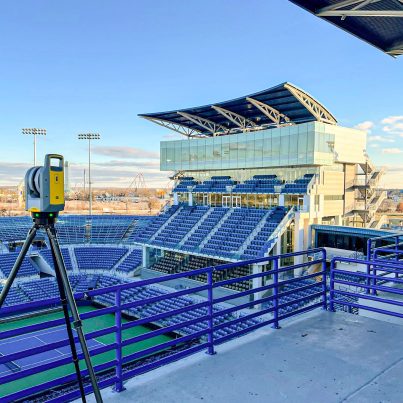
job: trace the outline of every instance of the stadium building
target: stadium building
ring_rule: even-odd
[[[266,90],[233,100],[204,106],[159,113],[144,114],[140,116],[184,135],[186,139],[161,142],[161,171],[174,171],[173,177],[176,181],[173,206],[159,219],[166,218],[157,232],[143,234],[144,256],[149,256],[155,249],[224,259],[234,261],[307,249],[312,246],[312,225],[331,225],[378,229],[384,221],[377,212],[387,193],[378,187],[384,171],[374,166],[366,152],[366,132],[338,126],[337,121],[327,108],[305,91],[289,83],[284,83]],[[149,267],[150,263],[146,261],[143,266]]]

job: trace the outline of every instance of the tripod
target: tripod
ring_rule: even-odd
[[[72,360],[75,368],[82,400],[86,402],[84,386],[80,370],[78,356],[70,320],[69,307],[73,318],[72,324],[77,333],[88,371],[93,390],[97,403],[101,403],[102,399],[93,367],[91,361],[88,349],[83,331],[82,324],[66,270],[58,241],[56,236],[55,221],[57,217],[57,213],[32,213],[34,224],[28,233],[27,237],[11,271],[9,276],[0,295],[0,308],[1,308],[15,279],[25,257],[33,241],[38,230],[42,228],[45,230],[49,240],[55,269],[56,278],[70,345],[72,356]]]

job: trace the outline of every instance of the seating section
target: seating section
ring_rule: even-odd
[[[113,268],[118,262],[128,251],[126,248],[108,247],[76,247],[74,251],[78,266],[80,270],[96,269],[101,270],[109,270]]]
[[[233,193],[275,193],[275,186],[281,186],[283,182],[282,180],[278,179],[276,175],[256,175],[251,179],[247,180],[243,183],[239,184],[233,189]]]
[[[67,248],[61,248],[61,250],[66,270],[73,270],[72,262],[71,259],[69,251]],[[49,265],[54,271],[54,267],[52,253],[50,249],[44,249],[39,252],[39,253]]]
[[[210,208],[206,206],[183,206],[180,211],[180,213],[171,221],[168,224],[155,238],[151,243],[155,245],[169,247],[177,246],[185,236],[198,222],[207,211]]]
[[[314,175],[315,174],[305,174],[304,177],[296,180],[292,183],[286,183],[282,189],[282,193],[288,193],[305,194],[307,191],[308,186]]]
[[[4,242],[7,241],[21,241],[25,239],[29,230],[32,226],[32,221],[31,217],[26,216],[22,217],[1,217],[0,236],[0,241]]]
[[[145,226],[143,231],[139,231],[136,235],[132,240],[138,242],[146,242],[150,240],[153,236],[171,217],[182,206],[174,205],[167,210],[163,213],[159,215],[154,217],[150,223],[146,226]]]
[[[3,274],[3,276],[8,277],[16,260],[18,256],[18,252],[11,252],[13,253],[0,254],[0,274]],[[38,275],[38,271],[29,258],[25,257],[19,270],[18,275],[20,277],[27,276]]]
[[[212,208],[210,213],[201,224],[189,237],[182,246],[181,250],[190,251],[196,251],[201,243],[209,234],[212,230],[219,222],[228,211],[228,208],[216,207],[218,208]]]
[[[201,184],[196,185],[193,190],[193,192],[198,193],[223,193],[227,192],[227,186],[233,186],[236,182],[232,180],[230,176],[214,176],[209,180],[205,181]]]
[[[303,279],[280,287],[279,301],[279,305],[286,305],[279,308],[279,314],[280,316],[297,310],[311,304],[319,301],[322,297],[314,297],[311,295],[322,291],[322,285],[314,286],[315,283],[315,280],[307,279]],[[262,304],[262,308],[264,309],[273,308],[273,301],[269,301]],[[308,285],[310,285],[314,287],[308,289],[302,290],[297,289]],[[281,295],[282,293],[294,291],[286,295]],[[305,300],[299,301],[295,301],[301,298],[305,298]]]
[[[157,218],[137,236],[136,241],[141,243],[147,237],[146,243],[161,247],[170,248],[187,252],[195,252],[212,256],[237,259],[241,257],[250,258],[263,256],[268,247],[268,239],[289,210],[284,207],[277,207],[272,209],[236,208],[197,206],[180,206],[175,215],[167,225],[158,231],[157,220],[160,227],[166,222],[167,217]]]
[[[171,274],[196,270],[202,268],[220,265],[226,263],[226,262],[210,258],[198,256],[188,256],[172,252],[166,252],[164,256],[151,266],[150,269],[161,272],[165,274]],[[237,278],[251,274],[249,266],[243,266],[234,269],[218,271],[213,273],[213,281],[216,282],[233,278]],[[224,285],[224,287],[239,291],[249,290],[252,284],[248,279],[237,283]],[[202,282],[207,282],[207,274],[200,274],[198,275],[188,277],[191,279]]]
[[[196,182],[193,177],[187,177],[180,180],[179,184],[175,187],[174,192],[185,192],[189,191],[188,187],[191,186],[194,193],[228,193],[227,187],[231,185],[233,194],[245,193],[262,194],[284,193],[299,194],[306,194],[308,186],[314,174],[306,174],[302,177],[292,182],[283,183],[285,182],[276,175],[256,175],[242,183],[238,183],[228,176],[214,176],[207,180],[201,183]]]
[[[141,266],[142,262],[142,251],[139,249],[134,249],[134,250],[130,252],[124,260],[118,265],[117,270],[122,271],[120,272],[128,273],[134,270],[140,266]]]
[[[251,241],[243,253],[242,258],[246,259],[250,259],[259,257],[263,256],[268,249],[269,244],[268,240],[270,236],[287,213],[286,208],[282,207],[276,207],[270,214],[266,221],[264,225],[257,234]]]
[[[184,177],[180,179],[178,184],[177,185],[173,190],[173,192],[187,192],[189,186],[193,188],[195,186],[200,182],[195,181],[193,177]]]
[[[11,287],[5,301],[4,302],[3,307],[7,307],[15,305],[23,304],[24,303],[29,302],[27,295],[23,293],[21,289],[18,287],[15,286]],[[0,285],[0,292],[2,291],[3,287],[4,286]]]
[[[145,318],[154,316],[201,302],[189,296],[180,296],[171,298],[161,301],[129,309],[126,313],[137,318]],[[146,300],[146,299],[167,294],[172,292],[164,288],[152,285],[150,286],[144,286],[126,290],[122,292],[122,303],[127,303]],[[170,326],[206,316],[207,316],[207,307],[203,307],[153,322],[161,326]],[[236,331],[245,329],[258,323],[259,321],[255,319],[247,319],[236,324],[228,326],[216,331],[214,336],[218,338],[230,335]],[[207,320],[180,328],[178,332],[184,334],[192,334],[207,329],[208,324]],[[116,278],[104,276],[101,276],[98,281],[98,287],[105,287],[118,284]],[[96,297],[96,301],[105,305],[114,305],[114,295],[112,293]],[[214,320],[214,325],[218,325],[237,318],[231,314],[225,314],[217,316]],[[221,312],[224,308],[220,306],[214,306],[214,312]]]
[[[225,257],[231,257],[235,256],[242,245],[252,233],[258,224],[263,218],[267,212],[266,210],[256,209],[239,208],[233,210],[230,215],[226,218],[219,229],[211,237],[201,249],[201,252],[211,255],[219,255]]]

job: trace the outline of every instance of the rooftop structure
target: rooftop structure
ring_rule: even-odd
[[[289,0],[302,7],[317,16],[352,34],[378,48],[389,55],[396,57],[403,54],[403,4],[402,0]]]
[[[139,116],[189,137],[199,138],[221,136],[235,133],[255,131],[265,128],[286,126],[315,121],[333,124],[337,123],[335,117],[328,111],[326,107],[303,90],[290,83],[286,82],[263,91],[228,101],[208,105],[165,112],[141,114]]]

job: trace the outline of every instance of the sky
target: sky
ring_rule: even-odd
[[[38,139],[38,162],[49,152],[62,153],[71,165],[71,185],[81,187],[88,156],[86,142],[77,139],[77,133],[95,132],[101,134],[101,139],[93,143],[92,168],[94,186],[127,186],[140,171],[151,188],[168,185],[168,172],[159,172],[159,142],[173,137],[170,131],[140,118],[136,114],[177,109],[222,101],[248,94],[288,81],[304,89],[320,101],[336,116],[340,125],[368,130],[368,153],[377,165],[386,166],[388,170],[384,183],[388,187],[403,187],[403,56],[395,60],[360,40],[313,16],[286,0],[205,0],[201,1],[177,0],[73,0],[65,1],[43,0],[2,0],[0,7],[0,185],[14,185],[21,181],[26,169],[33,164],[32,137],[21,134],[21,128],[29,127],[47,128],[47,137]]]

